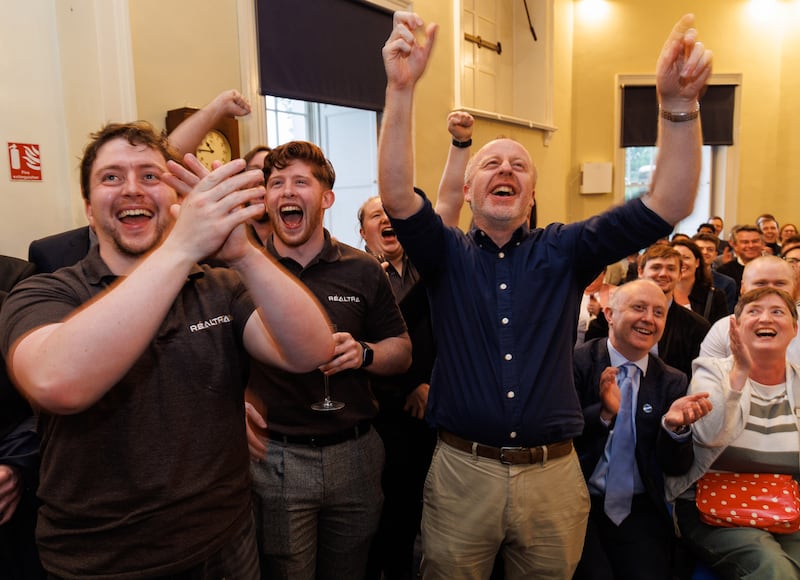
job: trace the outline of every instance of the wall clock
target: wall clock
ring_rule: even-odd
[[[238,121],[234,118],[226,118],[217,123],[202,139],[195,152],[196,157],[210,170],[213,162],[217,160],[225,163],[240,156],[239,143],[239,132]],[[167,112],[166,123],[167,132],[171,133],[177,125],[199,110],[189,107],[178,108]]]

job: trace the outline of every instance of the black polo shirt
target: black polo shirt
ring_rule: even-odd
[[[91,407],[73,415],[40,414],[38,429],[42,438],[37,541],[45,569],[60,577],[91,577],[121,579],[163,576],[186,570],[221,548],[247,521],[251,514],[249,464],[244,424],[244,389],[250,359],[243,346],[244,326],[255,308],[237,273],[226,269],[195,265],[150,344],[122,379]],[[38,326],[59,322],[117,281],[94,247],[83,261],[52,274],[35,275],[18,284],[3,305],[0,325],[4,357],[15,340]],[[119,341],[125,341],[124,329],[120,329]]]
[[[386,274],[375,258],[361,251],[332,239],[326,229],[324,249],[304,268],[290,258],[280,257],[271,238],[266,249],[273,255],[317,297],[339,332],[349,332],[355,339],[372,343],[403,334],[407,329],[396,302]],[[365,370],[356,369],[347,370],[329,377],[331,397],[345,403],[345,408],[334,413],[321,413],[311,409],[311,404],[323,398],[324,386],[323,374],[317,370],[309,373],[297,374],[283,371],[254,362],[248,389],[266,406],[266,420],[271,430],[290,435],[325,435],[340,432],[374,416],[377,411],[377,404],[371,389],[369,373]]]

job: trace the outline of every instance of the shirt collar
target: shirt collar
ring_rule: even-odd
[[[626,358],[616,349],[613,346],[609,338],[607,339],[607,343],[611,366],[620,367],[627,363],[631,363],[638,367],[642,374],[642,376],[645,376],[647,371],[649,359],[649,353],[645,354],[645,356],[635,361],[631,361]]]
[[[319,261],[332,262],[337,262],[341,257],[341,249],[337,240],[331,236],[328,230],[324,228],[324,242],[322,250],[305,266],[306,269]],[[267,241],[266,247],[268,252],[279,260],[284,263],[288,261],[296,263],[293,259],[287,257],[281,256],[275,247],[274,242],[274,232]]]
[[[527,223],[524,223],[514,231],[509,241],[502,248],[498,248],[492,239],[482,230],[473,225],[468,235],[481,249],[496,251],[505,250],[518,246],[530,233],[530,229]]]
[[[99,250],[99,243],[91,246],[86,256],[81,262],[81,266],[88,283],[95,286],[106,286],[112,283],[119,277],[111,271],[100,255]],[[193,264],[187,277],[192,279],[204,276],[204,270],[198,265]]]

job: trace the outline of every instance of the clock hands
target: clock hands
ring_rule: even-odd
[[[211,147],[207,140],[204,144],[206,148],[199,148],[195,151],[199,153],[201,153],[199,152],[214,154],[215,152]]]

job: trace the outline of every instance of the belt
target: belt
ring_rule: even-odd
[[[573,443],[571,439],[551,444],[534,447],[493,447],[466,440],[448,431],[440,429],[439,436],[442,441],[455,449],[482,457],[499,461],[504,464],[530,464],[545,463],[549,459],[556,459],[567,455],[573,450]]]
[[[338,444],[350,440],[354,440],[359,438],[369,432],[371,428],[371,421],[362,421],[354,426],[341,431],[329,434],[319,435],[294,435],[286,434],[267,429],[267,435],[269,439],[279,441],[286,443],[308,445],[314,447],[323,447]]]

